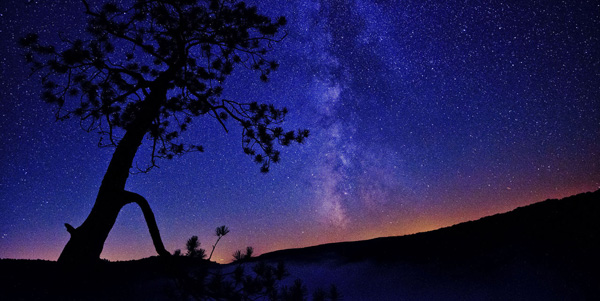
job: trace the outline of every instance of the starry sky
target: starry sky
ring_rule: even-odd
[[[247,1],[272,18],[283,14],[288,20],[286,40],[276,45],[270,55],[282,64],[266,84],[248,70],[239,69],[225,81],[225,96],[235,100],[267,102],[290,108],[285,128],[310,128],[311,135],[304,145],[283,148],[281,161],[266,175],[241,150],[239,129],[225,133],[214,119],[200,117],[193,122],[188,134],[191,142],[204,145],[205,151],[158,163],[160,167],[147,174],[131,175],[126,188],[145,196],[152,206],[167,250],[183,249],[187,238],[197,234],[205,249],[215,242],[214,228],[226,224],[232,231],[222,239],[212,259],[227,263],[235,250],[253,246],[257,253],[323,243],[416,233],[483,217],[549,198],[558,198],[600,187],[600,1],[533,1],[313,0]],[[40,100],[40,78],[31,76],[16,41],[28,32],[36,32],[47,41],[58,40],[58,33],[74,36],[85,34],[84,8],[79,1],[51,0],[3,0],[0,7],[0,258],[34,258],[56,260],[69,237],[62,223],[80,225],[90,211],[113,149],[97,147],[98,135],[83,132],[76,121],[55,122],[52,108]],[[134,205],[125,206],[106,243],[101,257],[113,260],[137,259],[155,254],[141,211]],[[142,145],[135,161],[148,163],[148,145]]]

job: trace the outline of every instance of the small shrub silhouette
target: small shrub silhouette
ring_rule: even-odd
[[[189,257],[196,258],[205,259],[206,255],[206,253],[204,249],[200,248],[200,243],[197,236],[193,236],[187,241],[186,246],[187,251],[186,255]]]
[[[281,299],[285,300],[296,301],[301,301],[306,300],[307,290],[305,286],[300,279],[296,279],[293,285],[289,288],[284,286],[281,291]]]
[[[254,251],[253,247],[249,246],[246,248],[246,252],[244,253],[240,250],[235,251],[233,255],[234,259],[234,261],[232,262],[238,263],[245,262],[252,258],[253,253]]]

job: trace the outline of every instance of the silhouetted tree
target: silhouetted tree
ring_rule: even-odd
[[[206,253],[204,249],[200,248],[200,243],[197,236],[192,236],[186,243],[186,256],[194,258],[198,258],[203,259],[206,257]]]
[[[216,246],[222,237],[229,233],[230,231],[224,224],[223,226],[217,227],[215,231],[215,235],[218,237],[215,243],[212,247],[212,249],[208,259],[209,260],[211,259]]]
[[[253,253],[254,251],[253,247],[249,246],[246,248],[246,252],[244,253],[240,250],[236,250],[233,255],[234,259],[234,262],[242,262],[247,261],[252,258]]]
[[[244,258],[244,259],[248,260],[248,259],[252,258],[254,251],[253,247],[249,246],[246,248],[246,252]]]
[[[307,289],[306,287],[300,279],[296,279],[291,287],[283,287],[282,290],[282,299],[284,300],[297,301],[301,301],[305,300],[307,293]]]
[[[31,65],[33,71],[41,73],[44,101],[57,105],[56,120],[77,118],[85,131],[100,133],[99,145],[116,147],[103,179],[92,211],[82,225],[76,228],[66,224],[71,237],[59,258],[60,262],[81,263],[97,261],[107,237],[122,207],[134,201],[142,208],[157,254],[169,255],[163,245],[154,215],[146,199],[138,194],[124,190],[137,151],[145,136],[149,141],[151,153],[148,166],[137,170],[145,172],[155,167],[157,158],[170,159],[188,152],[203,151],[203,146],[183,143],[179,138],[196,116],[211,116],[227,131],[227,122],[231,120],[242,128],[242,150],[261,166],[261,172],[267,172],[272,162],[281,160],[276,144],[286,146],[294,142],[302,143],[308,135],[308,130],[284,131],[281,125],[287,113],[287,109],[254,102],[240,102],[222,97],[223,88],[222,84],[238,65],[258,72],[261,80],[267,81],[269,74],[278,67],[278,63],[267,59],[266,55],[273,44],[284,38],[279,29],[287,23],[283,16],[274,21],[258,13],[256,8],[235,0],[133,0],[128,7],[110,1],[98,7],[82,0],[88,18],[87,33],[74,40],[61,34],[61,43],[50,45],[43,44],[36,34],[30,34],[21,39],[21,44],[26,50],[26,59]]]
[[[232,262],[238,262],[243,260],[244,256],[241,250],[237,250],[233,253],[232,257],[233,255],[234,261]]]

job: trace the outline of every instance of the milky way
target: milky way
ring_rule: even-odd
[[[205,248],[214,242],[213,229],[225,223],[232,231],[219,244],[214,257],[228,262],[234,250],[254,246],[258,252],[330,242],[414,233],[507,210],[547,198],[555,198],[600,188],[600,4],[596,1],[489,1],[293,1],[249,1],[270,16],[287,16],[286,40],[276,45],[271,55],[282,65],[267,83],[261,83],[255,73],[240,69],[227,79],[225,95],[231,99],[267,102],[290,108],[286,128],[308,127],[312,133],[306,144],[283,149],[282,160],[266,175],[241,151],[239,129],[225,133],[216,121],[200,118],[194,122],[187,138],[205,146],[205,152],[159,162],[160,168],[148,174],[130,176],[127,189],[143,194],[153,206],[167,249],[183,248],[186,239],[197,234]],[[29,77],[17,43],[19,37],[32,30],[48,41],[58,41],[58,33],[74,36],[85,33],[82,5],[61,1],[7,1],[0,3],[1,74],[0,167],[0,257],[56,259],[69,236],[62,223],[80,224],[89,213],[112,150],[96,148],[97,136],[83,132],[75,121],[54,122],[51,107],[39,100],[39,77]],[[153,248],[139,208],[126,206],[108,240],[102,256],[111,259],[132,259],[153,255]],[[148,162],[148,148],[143,148],[136,159],[140,164]]]

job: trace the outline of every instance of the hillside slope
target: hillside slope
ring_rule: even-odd
[[[562,252],[574,252],[587,254],[599,247],[589,242],[600,239],[600,190],[593,192],[584,193],[561,199],[551,199],[519,208],[509,212],[498,214],[436,230],[404,236],[384,237],[361,241],[334,243],[296,249],[281,250],[263,254],[257,258],[271,260],[281,258],[304,261],[317,260],[330,254],[351,261],[370,259],[379,261],[434,260],[465,258],[475,254],[501,249],[520,251],[536,251],[544,250],[544,256],[555,252],[560,258]]]
[[[311,275],[310,270],[321,270],[320,283],[330,281],[353,295],[368,298],[376,295],[381,299],[394,299],[401,296],[408,299],[513,299],[583,299],[600,296],[598,285],[600,281],[600,190],[592,193],[584,193],[558,200],[552,199],[519,208],[509,212],[428,232],[404,236],[379,238],[363,241],[328,244],[299,249],[282,250],[261,255],[258,260],[293,262],[300,275]]]

